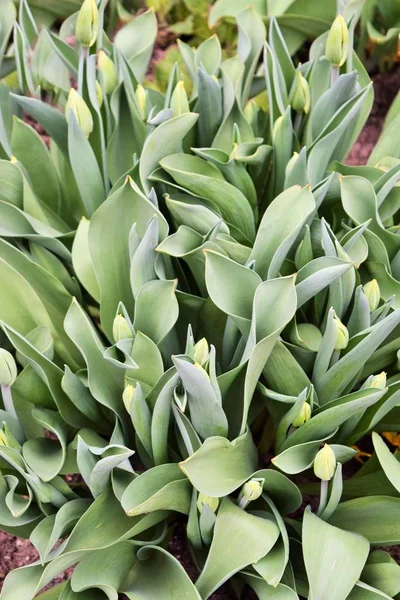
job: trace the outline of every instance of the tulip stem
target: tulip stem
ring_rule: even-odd
[[[332,87],[338,78],[340,73],[340,67],[332,65],[331,70],[331,87]]]
[[[17,417],[13,402],[11,390],[11,386],[3,386],[2,384],[1,388],[2,396],[3,400],[4,408],[8,413],[14,417]]]
[[[298,134],[302,123],[303,115],[302,113],[296,113],[296,115],[294,123],[294,130],[296,134]]]
[[[83,84],[85,65],[87,59],[89,55],[89,48],[85,46],[81,45],[79,54],[78,77],[78,88],[77,90],[79,95],[82,96],[83,88]]]
[[[321,479],[320,492],[320,500],[317,515],[320,516],[324,510],[326,506],[328,497],[328,481],[322,480]]]

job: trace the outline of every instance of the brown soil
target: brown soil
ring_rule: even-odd
[[[366,163],[377,141],[382,128],[383,122],[390,106],[394,99],[400,88],[400,65],[392,73],[378,73],[372,77],[374,86],[375,100],[371,113],[358,139],[354,145],[346,161],[350,165],[360,165]]]

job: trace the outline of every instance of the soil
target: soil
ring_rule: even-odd
[[[400,65],[399,65],[390,73],[378,73],[372,77],[375,97],[374,104],[370,115],[359,137],[353,147],[346,161],[350,165],[361,165],[366,163],[377,141],[382,128],[383,122],[391,104],[400,89]]]

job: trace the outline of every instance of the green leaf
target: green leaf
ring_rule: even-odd
[[[176,281],[160,280],[148,281],[143,285],[138,294],[136,300],[134,326],[137,331],[141,331],[144,335],[148,336],[155,344],[159,344],[168,334],[174,326],[178,318],[179,312],[179,307],[175,292],[177,283]]]
[[[190,505],[191,495],[191,488],[188,480],[176,464],[165,464],[155,467],[143,473],[130,484],[125,491],[121,499],[122,506],[128,516],[135,516],[161,510],[169,510],[179,512],[184,514],[188,514]]]
[[[377,457],[386,476],[390,482],[397,490],[400,494],[400,464],[390,451],[382,439],[377,433],[373,432],[372,435],[372,440]]]
[[[138,561],[129,574],[121,589],[121,590],[130,600],[134,600],[140,596],[141,600],[153,600],[158,597],[162,597],[165,600],[176,600],[177,589],[184,600],[200,600],[200,596],[184,569],[174,557],[161,547],[147,545],[146,547],[140,548],[137,554]]]
[[[338,600],[345,600],[359,578],[369,553],[369,544],[367,540],[359,535],[343,531],[326,523],[315,515],[309,509],[304,513],[303,528],[303,555],[310,586],[310,595],[321,600],[331,600],[333,597]]]
[[[114,39],[115,47],[127,58],[136,78],[140,83],[144,79],[153,50],[153,48],[157,33],[157,20],[153,9],[143,13],[120,29]]]
[[[279,535],[279,529],[273,521],[249,514],[242,510],[228,498],[224,498],[218,511],[212,543],[205,565],[196,583],[196,587],[202,598],[207,598],[221,585],[234,574],[248,565],[257,562],[271,550]]]
[[[255,271],[264,279],[276,277],[280,270],[283,262],[309,217],[315,209],[315,201],[309,187],[293,186],[280,194],[268,207],[261,221],[249,260],[255,260]]]
[[[331,518],[329,523],[348,531],[353,531],[364,536],[374,545],[385,545],[387,546],[399,544],[400,538],[400,523],[399,519],[400,509],[400,499],[384,496],[370,496],[347,501],[340,504]]]
[[[257,454],[250,431],[248,431],[231,442],[223,437],[213,437],[206,439],[200,448],[179,465],[194,487],[200,492],[212,497],[223,497],[233,492],[254,473],[257,463]]]

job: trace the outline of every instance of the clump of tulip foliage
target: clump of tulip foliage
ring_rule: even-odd
[[[112,43],[103,31],[105,3],[88,0],[64,22],[58,34],[37,26],[25,0],[20,2],[18,19],[12,1],[0,35],[14,38],[2,66],[15,62],[16,71],[0,83],[0,319],[1,323],[0,380],[3,402],[0,412],[0,528],[31,540],[41,558],[7,575],[0,600],[31,600],[63,570],[76,566],[70,579],[40,596],[45,600],[115,599],[122,594],[133,600],[205,600],[226,583],[237,598],[245,598],[249,587],[259,599],[376,600],[400,597],[400,566],[380,547],[400,544],[400,464],[380,433],[400,431],[400,299],[399,172],[395,103],[368,166],[348,166],[343,162],[367,118],[373,102],[373,85],[352,47],[354,23],[339,14],[331,29],[313,42],[307,62],[295,65],[285,43],[285,32],[272,17],[268,26],[251,7],[237,13],[237,55],[224,60],[218,38],[212,35],[195,50],[182,42],[179,48],[191,80],[191,89],[185,88],[178,67],[173,68],[165,96],[145,82],[157,30],[155,13],[148,10],[119,30]],[[193,580],[167,548],[176,522],[184,530]],[[373,455],[358,464],[360,440],[372,438]],[[27,121],[27,115],[47,133],[48,146]]]

